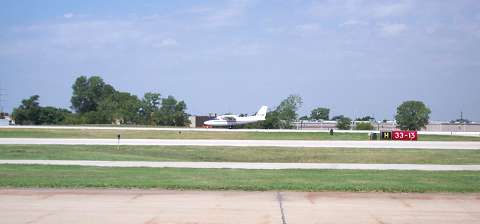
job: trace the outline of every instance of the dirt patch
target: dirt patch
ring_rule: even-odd
[[[315,204],[316,199],[318,198],[320,194],[318,193],[312,192],[308,192],[305,196],[305,197],[311,204]]]

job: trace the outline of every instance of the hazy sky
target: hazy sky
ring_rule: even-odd
[[[391,119],[398,105],[405,100],[422,100],[431,108],[433,120],[449,120],[458,118],[461,110],[468,119],[480,121],[480,5],[478,0],[466,1],[459,0],[373,1],[350,0],[342,1],[248,1],[96,1],[47,1],[1,0],[0,5],[0,66],[1,88],[6,89],[3,104],[7,112],[18,105],[22,99],[38,93],[42,105],[70,107],[71,84],[80,75],[99,75],[119,90],[131,92],[139,96],[148,91],[160,92],[164,96],[171,95],[186,101],[189,113],[196,114],[232,112],[237,113],[255,112],[261,105],[275,106],[289,94],[300,94],[305,102],[300,112],[304,114],[319,106],[331,108],[331,115],[342,114],[353,117],[373,115],[378,119]]]

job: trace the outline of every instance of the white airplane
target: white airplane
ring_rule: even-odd
[[[232,126],[245,124],[252,123],[265,120],[265,118],[267,111],[267,106],[262,106],[257,113],[253,116],[241,117],[237,115],[222,115],[218,116],[214,119],[210,120],[204,122],[204,125],[211,126],[228,126],[232,127]]]

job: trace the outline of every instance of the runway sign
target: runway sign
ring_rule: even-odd
[[[381,132],[380,135],[381,140],[391,140],[392,138],[392,132]]]
[[[417,141],[418,137],[417,132],[415,131],[392,131],[391,138],[392,140],[409,141]]]

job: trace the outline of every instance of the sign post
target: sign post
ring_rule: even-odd
[[[121,135],[119,133],[117,136],[117,150],[119,150],[119,147]]]
[[[418,139],[418,135],[417,131],[383,131],[381,132],[380,133],[380,139],[383,140],[403,141],[417,141]]]
[[[418,140],[418,136],[417,131],[392,131],[392,140],[403,141],[416,141]]]
[[[392,138],[392,133],[390,132],[381,132],[380,134],[381,136],[381,140],[391,140]]]

